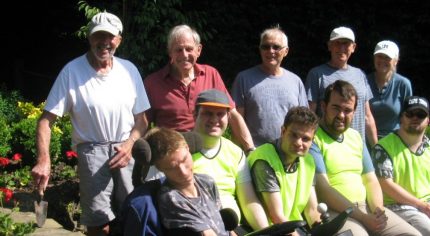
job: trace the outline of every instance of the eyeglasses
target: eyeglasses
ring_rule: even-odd
[[[427,113],[421,110],[418,110],[414,111],[406,111],[405,114],[406,117],[409,118],[418,117],[416,118],[422,119],[426,118],[428,115]]]
[[[276,45],[263,44],[261,46],[260,44],[260,49],[263,50],[267,51],[268,50],[272,49],[276,52],[277,52],[287,47],[274,44]]]

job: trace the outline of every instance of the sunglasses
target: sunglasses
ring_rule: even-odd
[[[274,45],[264,44],[262,44],[261,46],[260,44],[260,49],[263,50],[267,51],[268,50],[272,49],[277,52],[281,50],[287,46]]]
[[[422,119],[426,118],[428,115],[427,113],[421,110],[417,110],[413,111],[406,111],[405,114],[406,117],[409,118],[418,117],[416,118]]]

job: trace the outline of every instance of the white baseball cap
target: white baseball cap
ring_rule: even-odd
[[[384,41],[379,42],[376,46],[374,50],[374,55],[381,53],[386,55],[392,59],[398,59],[399,55],[399,49],[397,45],[393,42],[388,40],[384,40]]]
[[[353,42],[355,42],[355,36],[353,32],[350,28],[341,26],[343,27],[340,27],[333,29],[330,35],[330,41],[343,38],[351,40]]]
[[[99,31],[105,31],[111,33],[111,34],[116,36],[121,34],[122,33],[123,27],[121,20],[116,16],[110,13],[106,12],[101,12],[92,17],[89,27],[89,35],[91,35],[96,32]]]

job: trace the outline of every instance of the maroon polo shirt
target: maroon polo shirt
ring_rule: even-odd
[[[228,95],[231,107],[236,107],[218,71],[214,68],[208,65],[195,64],[194,69],[196,77],[187,87],[182,83],[170,75],[170,64],[160,70],[151,74],[145,78],[144,83],[151,107],[146,113],[149,122],[154,122],[156,126],[171,128],[181,132],[193,130],[195,124],[193,115],[196,99],[199,93],[208,89],[217,89],[224,92]]]

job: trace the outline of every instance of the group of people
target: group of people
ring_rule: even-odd
[[[51,128],[57,117],[69,113],[73,127],[72,145],[78,154],[78,174],[80,179],[81,223],[87,226],[88,235],[109,235],[109,223],[117,217],[127,196],[133,191],[132,175],[135,158],[131,154],[134,143],[143,136],[151,148],[154,165],[147,174],[146,180],[166,176],[166,181],[161,187],[157,196],[163,227],[170,229],[187,228],[205,235],[228,235],[219,214],[220,208],[231,208],[239,219],[242,230],[257,230],[275,223],[305,219],[311,227],[320,223],[320,214],[317,210],[318,201],[327,203],[330,214],[335,215],[353,205],[354,211],[340,231],[350,230],[354,235],[430,235],[430,170],[425,168],[430,161],[429,140],[424,134],[429,121],[429,103],[424,97],[412,96],[411,81],[395,72],[400,50],[394,42],[385,40],[378,43],[374,51],[375,72],[366,76],[361,70],[347,63],[356,48],[355,35],[349,27],[334,28],[327,43],[330,54],[330,61],[309,70],[305,83],[296,75],[280,66],[289,52],[288,37],[279,27],[268,28],[261,33],[259,49],[262,63],[237,74],[230,94],[217,70],[211,66],[196,63],[202,50],[199,34],[188,25],[177,25],[168,33],[167,48],[170,60],[165,67],[143,79],[134,65],[129,61],[113,56],[121,42],[123,27],[120,19],[111,13],[101,12],[91,19],[88,33],[89,51],[70,62],[60,72],[48,96],[44,110],[38,122],[36,142],[37,148],[37,163],[31,172],[41,195],[46,188],[50,174],[50,160],[49,149]],[[180,132],[194,131],[202,138],[202,149],[192,154]],[[229,123],[232,131],[232,140],[225,139],[224,134]]]

